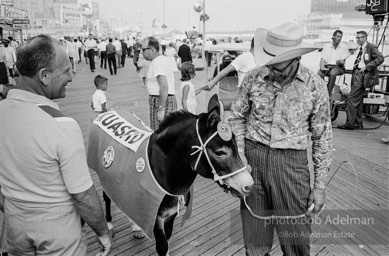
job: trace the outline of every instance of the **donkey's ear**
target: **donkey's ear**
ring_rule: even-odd
[[[210,98],[208,105],[208,112],[212,111],[216,106],[219,110],[220,109],[220,105],[219,101],[218,96],[219,95],[215,94]],[[220,112],[219,113],[220,115]]]
[[[208,114],[206,125],[206,128],[209,129],[210,129],[218,124],[221,120],[219,113],[219,109],[216,105]]]
[[[221,119],[223,119],[224,112],[223,105],[219,99],[217,94],[214,94],[210,99],[208,105],[208,112],[209,114],[212,110],[216,109],[217,112]]]

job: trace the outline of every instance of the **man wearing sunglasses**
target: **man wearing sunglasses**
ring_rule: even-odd
[[[150,114],[150,127],[155,131],[158,127],[161,120],[168,114],[177,110],[177,104],[175,96],[175,81],[173,68],[166,56],[160,54],[159,41],[153,37],[147,37],[142,42],[142,51],[145,59],[151,62],[149,66],[146,83],[149,96]]]
[[[247,73],[243,80],[237,97],[231,108],[229,121],[236,138],[239,154],[252,168],[252,175],[255,183],[252,192],[241,203],[241,214],[246,255],[269,255],[272,246],[274,229],[276,229],[281,246],[284,255],[305,256],[310,255],[310,223],[307,215],[321,211],[325,202],[326,174],[331,163],[332,137],[328,92],[324,81],[314,72],[301,65],[300,60],[303,55],[318,49],[302,41],[303,27],[293,23],[286,23],[270,30],[258,29],[255,34],[254,57],[258,66]],[[311,147],[314,166],[314,186],[311,191],[307,152],[309,146]],[[272,219],[272,214],[281,217]]]

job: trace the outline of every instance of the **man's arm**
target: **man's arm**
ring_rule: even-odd
[[[314,105],[309,118],[312,144],[312,156],[314,168],[314,188],[311,194],[308,206],[314,203],[315,207],[312,212],[315,213],[319,212],[325,204],[326,199],[325,195],[326,181],[327,174],[332,161],[332,129],[329,102],[329,98],[326,87],[323,80],[318,79],[313,83],[317,83],[315,86],[314,97],[313,101]]]
[[[231,107],[230,112],[229,124],[230,124],[236,140],[239,154],[243,161],[247,163],[245,156],[245,138],[247,130],[247,125],[248,117],[251,111],[251,103],[249,100],[250,96],[250,92],[252,85],[251,83],[255,80],[250,76],[250,71],[244,78],[243,80],[237,96],[234,102]]]
[[[207,85],[204,89],[209,91],[210,90],[223,78],[225,77],[231,72],[235,71],[235,69],[230,63],[229,65],[218,73],[216,77],[212,79],[212,81],[208,84]]]
[[[101,255],[107,255],[111,251],[112,245],[112,238],[109,232],[107,224],[104,217],[103,209],[96,190],[93,184],[89,189],[83,192],[75,194],[71,194],[73,200],[76,208],[79,213],[84,221],[91,227],[98,236],[99,240],[103,247],[103,252],[105,253]]]
[[[158,121],[162,121],[163,117],[164,119],[165,112],[165,108],[167,100],[168,94],[168,86],[167,77],[163,75],[158,75],[156,78],[158,82],[160,88],[159,95],[159,108],[157,113],[157,117]]]
[[[369,72],[370,71],[376,68],[384,62],[384,57],[382,54],[375,45],[370,45],[372,46],[371,53],[371,57],[372,61],[367,64],[366,63],[366,68]]]

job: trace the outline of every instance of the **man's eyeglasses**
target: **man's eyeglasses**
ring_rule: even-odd
[[[360,39],[365,38],[364,36],[358,37],[360,36],[356,36],[356,39]]]
[[[279,73],[283,73],[284,71],[285,70],[289,68],[293,63],[295,59],[294,59],[288,63],[284,68],[280,69],[270,65],[271,66],[267,66],[270,70],[275,71]]]
[[[142,50],[143,52],[149,49],[152,49],[149,47],[145,48],[142,48]]]

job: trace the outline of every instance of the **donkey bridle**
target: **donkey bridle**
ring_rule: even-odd
[[[212,170],[213,176],[214,174],[213,180],[219,182],[220,186],[224,184],[223,180],[238,173],[244,171],[242,170],[248,169],[246,165],[239,169],[231,173],[221,176],[218,175],[208,155],[206,148],[206,146],[218,133],[217,131],[211,136],[203,143],[199,133],[198,126],[199,119],[197,119],[196,124],[196,131],[200,144],[200,146],[192,146],[192,148],[197,149],[190,155],[193,155],[199,152],[199,155],[195,163],[194,170],[195,172],[197,167],[197,166],[202,155],[203,152]]]

